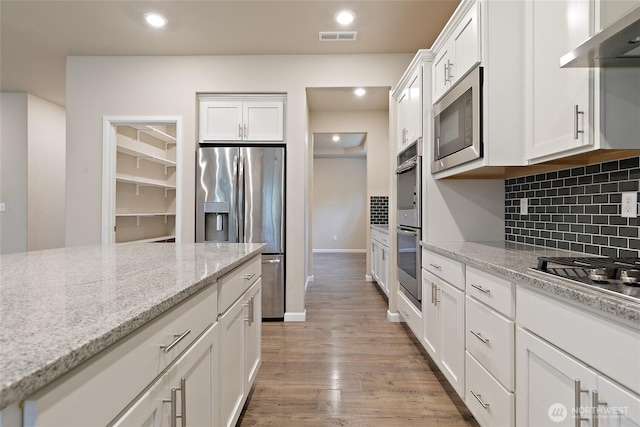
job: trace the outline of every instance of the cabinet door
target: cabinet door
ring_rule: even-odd
[[[224,314],[219,318],[220,338],[220,370],[219,377],[221,393],[220,418],[219,424],[227,427],[235,425],[242,409],[244,398],[244,369],[245,339],[244,334],[245,312],[245,301],[242,297]]]
[[[127,411],[109,424],[112,427],[169,427],[171,424],[170,420],[171,414],[171,405],[167,401],[170,397],[170,391],[168,375],[166,373],[155,381],[153,385],[145,392],[131,405]]]
[[[427,351],[433,360],[437,362],[440,357],[439,349],[440,335],[440,323],[438,310],[438,306],[434,304],[435,299],[436,281],[438,280],[434,275],[423,269],[422,270],[422,291],[423,299],[422,299],[424,323],[423,328],[423,342]]]
[[[464,344],[465,340],[464,325],[464,293],[443,281],[437,284],[437,290],[435,294],[435,304],[438,308],[439,313],[440,343],[440,361],[439,366],[445,376],[459,395],[464,398]]]
[[[279,101],[259,101],[255,102],[244,102],[243,107],[243,130],[244,140],[251,141],[283,141],[284,111],[283,102]]]
[[[389,251],[387,247],[381,246],[380,249],[380,285],[388,296],[389,288],[389,255],[388,257]]]
[[[450,65],[451,67],[454,59],[452,55],[452,43],[446,43],[436,55],[433,64],[433,74],[432,78],[433,82],[433,101],[436,102],[451,86],[450,82],[451,76]]]
[[[200,101],[199,124],[199,141],[228,141],[243,140],[243,135],[242,121],[243,113],[243,105],[242,101]]]
[[[563,69],[559,67],[559,58],[589,37],[591,25],[591,2],[587,0],[571,0],[554,1],[539,0],[526,2],[526,14],[527,20],[525,61],[526,103],[527,160],[562,152],[593,143],[588,127],[591,122],[590,87],[590,69],[576,68]]]
[[[177,361],[168,372],[171,388],[177,390],[171,393],[172,404],[176,406],[176,414],[171,415],[177,418],[184,417],[185,425],[204,426],[210,426],[214,425],[213,418],[214,402],[213,384],[216,380],[213,373],[213,369],[217,348],[219,341],[217,336],[218,328],[217,324],[209,327]]]
[[[602,427],[635,427],[640,426],[640,396],[631,393],[603,377],[599,375],[598,380],[598,395],[592,394],[592,407],[597,408],[598,423],[593,424]]]
[[[245,300],[248,305],[248,315],[246,320],[245,347],[245,376],[246,380],[245,385],[245,394],[248,394],[250,389],[254,382],[261,364],[261,332],[262,318],[261,279],[258,279],[247,293]]]
[[[398,117],[397,115],[398,123],[397,128],[398,136],[397,135],[398,150],[396,151],[400,152],[406,148],[407,144],[408,136],[408,132],[407,128],[408,124],[409,106],[409,91],[406,87],[402,92],[398,101]]]
[[[563,426],[578,426],[574,415],[584,417],[580,425],[588,426],[591,401],[591,392],[597,388],[597,377],[594,371],[533,335],[517,327],[516,338],[516,409],[517,425],[528,426],[556,425]]]
[[[478,10],[478,2],[471,7],[471,8],[464,18],[458,25],[453,35],[453,43],[455,54],[455,59],[454,64],[448,72],[452,83],[459,79],[480,62],[480,45]]]
[[[414,142],[418,138],[422,137],[422,114],[423,110],[422,105],[422,68],[420,65],[412,76],[408,88],[408,109],[407,138],[407,144]]]
[[[379,249],[378,244],[374,241],[372,241],[371,246],[371,254],[370,258],[371,270],[371,274],[373,278],[376,282],[379,282],[378,273],[378,253]]]

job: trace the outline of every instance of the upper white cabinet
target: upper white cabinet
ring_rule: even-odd
[[[424,50],[420,50],[416,55],[393,91],[392,96],[397,101],[397,151],[399,152],[403,150],[418,139],[423,137],[423,68],[425,61],[431,58],[431,54]]]
[[[470,8],[459,22],[455,26],[443,45],[437,52],[433,64],[433,101],[436,101],[475,65],[481,61],[480,40],[480,29],[478,12],[479,2],[471,2]]]
[[[483,0],[462,0],[458,7],[432,46],[434,54],[431,83],[432,92],[431,103],[436,104],[471,71],[477,67],[482,67],[479,133],[482,156],[477,159],[433,174],[436,179],[465,174],[469,177],[491,177],[505,173],[503,166],[516,166],[525,164],[523,139],[524,117],[524,81],[523,77],[524,59],[524,5],[528,2]],[[426,148],[425,155],[431,161],[435,154]],[[427,120],[434,121],[430,115]],[[433,147],[432,143],[424,147]]]
[[[200,95],[199,100],[199,142],[214,141],[284,141],[284,100],[282,96],[274,95],[238,97],[210,95]]]
[[[545,1],[538,0],[525,2],[526,13],[525,60],[525,126],[526,158],[531,164],[598,149],[640,148],[640,84],[640,68],[612,69],[560,68],[559,59],[580,44],[614,17],[620,16],[629,8],[640,3],[636,1],[625,2],[581,0]]]

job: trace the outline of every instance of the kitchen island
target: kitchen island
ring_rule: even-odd
[[[260,284],[260,254],[264,244],[134,244],[73,247],[0,256],[0,407],[4,421],[20,401],[24,402],[40,390],[53,387],[54,382],[63,384],[67,374],[80,370],[112,348],[133,337],[137,340],[140,331],[167,318],[166,326],[176,319],[192,316],[192,321],[202,329],[212,328],[227,308],[238,301],[242,307],[256,304],[240,301],[245,286]],[[160,342],[156,345],[163,357],[154,356],[155,372],[146,381],[159,377],[187,349],[186,345],[169,349]],[[193,334],[183,342],[196,341],[204,332],[193,330]],[[182,312],[174,315],[175,307],[183,307]],[[25,404],[25,424],[29,405]],[[247,272],[241,270],[248,265],[252,268]],[[108,355],[116,362],[119,357]]]

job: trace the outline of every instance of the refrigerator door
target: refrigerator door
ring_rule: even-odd
[[[198,151],[197,161],[196,206],[196,242],[208,241],[213,242],[238,242],[238,227],[237,204],[239,149],[235,147],[201,147]]]
[[[262,319],[284,319],[285,285],[284,273],[285,269],[284,261],[284,255],[262,255]]]
[[[268,244],[263,253],[268,254],[279,254],[285,252],[284,237],[284,177],[285,171],[284,162],[285,150],[281,147],[242,147],[240,151],[239,170],[239,199],[238,220],[241,225],[239,232],[240,242],[253,243],[262,242]]]

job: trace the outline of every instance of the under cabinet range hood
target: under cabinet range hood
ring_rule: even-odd
[[[594,35],[570,52],[561,57],[560,64],[561,68],[576,67],[591,67],[595,68],[614,67],[640,67],[640,6]]]

